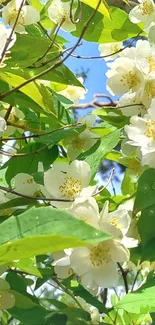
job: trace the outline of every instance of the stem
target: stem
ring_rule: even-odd
[[[8,46],[10,43],[12,39],[13,34],[17,24],[20,14],[21,11],[24,4],[25,0],[22,0],[22,1],[19,8],[18,13],[16,17],[15,22],[12,29],[10,34],[7,40],[1,55],[0,63],[2,62],[8,47]]]
[[[128,294],[129,289],[128,291],[128,285],[127,280],[126,273],[120,263],[117,263],[117,265],[118,265],[122,275],[124,281],[124,285],[126,294]]]
[[[83,29],[79,38],[76,43],[73,47],[68,53],[65,58],[56,62],[56,63],[45,70],[41,72],[35,76],[30,78],[21,84],[7,92],[3,93],[0,95],[0,99],[2,99],[7,96],[17,91],[25,86],[30,83],[36,80],[36,79],[41,77],[47,73],[57,68],[63,63],[67,60],[77,47],[81,41],[88,27],[91,22],[91,21],[94,17],[102,1],[103,0],[99,0],[98,4],[96,8],[93,13],[85,24],[84,23]]]
[[[57,278],[53,280],[58,284],[58,285],[61,289],[69,295],[70,295],[70,296],[76,303],[79,307],[79,308],[83,309],[83,307],[76,298],[72,292],[68,289],[57,279]]]
[[[8,119],[11,113],[12,107],[12,105],[10,105],[9,108],[8,108],[6,113],[4,117],[5,121],[7,122]]]

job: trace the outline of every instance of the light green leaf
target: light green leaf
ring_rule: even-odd
[[[86,158],[86,162],[90,165],[92,173],[92,176],[94,176],[101,162],[112,149],[117,145],[119,140],[120,132],[121,131],[117,130],[115,131],[110,133],[105,136],[101,139],[100,145],[96,151],[91,155]]]
[[[41,208],[33,208],[19,215],[10,217],[9,219],[0,224],[0,264],[6,264],[14,260],[18,260],[35,256],[50,252],[60,251],[66,248],[73,247],[84,246],[92,242],[97,242],[109,239],[112,236],[108,234],[93,228],[84,222],[71,216],[71,215],[64,211],[55,209],[51,207],[45,207]]]
[[[30,257],[32,258],[23,259],[25,260],[21,259],[23,260],[18,260],[11,262],[11,265],[9,266],[12,266],[16,268],[18,268],[23,271],[30,274],[35,276],[38,277],[42,277],[42,276],[38,269],[37,270],[36,261],[34,257]]]
[[[123,297],[115,306],[116,309],[123,309],[130,313],[141,314],[145,314],[149,312],[155,312],[155,287],[153,286],[154,287],[144,288],[137,291],[139,292],[130,293]]]
[[[137,25],[132,23],[129,19],[128,14],[124,11],[116,7],[109,7],[109,14],[111,19],[105,16],[105,17],[99,12],[97,12],[89,25],[83,37],[86,41],[91,42],[105,43],[123,41],[130,38],[135,37],[138,33],[142,32],[141,28]],[[80,23],[78,23],[78,27],[76,31],[72,32],[73,36],[79,37],[82,31],[84,23],[89,19],[93,12],[93,9],[89,6],[83,3],[83,15],[82,19]]]
[[[110,18],[109,9],[107,3],[103,0],[102,1],[97,11],[101,13],[103,15],[109,18]],[[80,1],[93,8],[94,9],[96,9],[98,4],[99,0],[80,0]]]

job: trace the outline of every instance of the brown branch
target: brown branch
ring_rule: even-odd
[[[56,202],[56,201],[61,202],[74,202],[74,200],[61,199],[51,198],[39,197],[31,196],[19,193],[20,192],[17,192],[11,188],[6,187],[2,186],[0,186],[0,190],[4,191],[8,193],[14,194],[21,197],[26,198],[33,199],[31,200],[36,200]]]
[[[91,22],[91,21],[94,17],[102,1],[103,0],[99,0],[98,4],[96,8],[93,12],[93,13],[88,20],[84,25],[81,33],[79,38],[78,39],[76,43],[73,47],[62,60],[57,61],[56,63],[45,70],[41,72],[35,76],[30,78],[21,84],[7,92],[3,93],[0,95],[0,99],[2,99],[7,96],[19,90],[28,84],[32,82],[41,77],[47,73],[57,68],[63,63],[67,60],[77,47],[81,41],[88,27]]]
[[[11,137],[6,139],[4,138],[0,138],[0,142],[14,140],[23,140],[31,138],[39,138],[45,136],[50,135],[60,130],[64,130],[65,129],[83,125],[82,123],[78,122],[79,123],[69,124],[71,125],[66,125],[62,127],[55,129],[51,131],[46,132],[39,134],[34,134],[22,137]]]
[[[24,4],[25,0],[22,0],[22,1],[19,8],[18,13],[15,20],[13,27],[9,36],[7,40],[6,39],[6,43],[2,52],[1,56],[0,63],[2,62],[8,47],[8,46],[10,43],[12,39],[13,34],[17,24],[22,8]]]
[[[70,108],[73,109],[81,109],[94,108],[98,107],[101,108],[105,106],[108,107],[116,107],[117,103],[118,102],[114,102],[108,95],[102,94],[94,94],[94,100],[89,103],[85,103],[74,105]],[[109,102],[100,102],[96,99],[100,97],[105,98],[109,100]]]
[[[120,263],[117,263],[117,265],[118,265],[122,275],[124,283],[125,290],[126,294],[128,293],[129,289],[128,288],[128,284],[127,280],[126,273]]]

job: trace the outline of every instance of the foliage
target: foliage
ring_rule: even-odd
[[[71,325],[106,324],[127,325],[154,324],[155,306],[154,294],[155,288],[155,116],[155,52],[154,47],[155,5],[152,0],[145,0],[130,10],[130,2],[124,1],[129,8],[129,14],[115,6],[109,6],[105,0],[66,0],[32,1],[18,0],[5,1],[1,0],[0,23],[0,190],[0,321],[2,325]],[[99,94],[94,96],[94,101],[85,105],[78,102],[85,97],[87,90],[80,74],[76,75],[67,67],[66,60],[73,55],[79,59],[103,59],[107,62],[107,89],[110,94],[103,106],[98,100]],[[113,162],[123,169],[124,173],[119,196],[113,185],[113,177],[118,177],[115,170],[108,170],[109,179],[100,187],[103,165],[110,167]],[[87,56],[77,56],[74,52],[83,40],[98,43],[99,57]],[[71,46],[61,33],[61,29],[74,36],[75,44]],[[92,110],[90,114],[79,109],[91,106]],[[82,76],[86,79],[88,71],[82,70]],[[115,95],[119,98],[116,102],[110,97]],[[109,191],[111,182],[113,192]]]

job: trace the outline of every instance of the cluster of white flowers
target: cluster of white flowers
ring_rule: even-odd
[[[122,148],[123,153],[128,155],[135,154],[143,166],[155,167],[155,108],[155,44],[146,40],[138,40],[135,47],[126,48],[118,53],[119,57],[114,60],[113,62],[107,63],[109,69],[106,74],[107,78],[107,89],[112,95],[123,96],[118,100],[117,108],[120,109],[123,115],[131,117],[129,125],[125,127],[126,139],[123,143]],[[148,25],[150,20],[151,22],[153,16],[155,22],[155,6],[153,1],[144,0],[130,12],[130,18],[133,18],[133,14],[140,21],[147,21]],[[120,48],[121,48],[121,44],[110,43],[108,50],[110,54],[114,46]],[[103,44],[99,48],[103,54],[106,54],[107,48]],[[112,55],[111,57],[108,59],[112,59]]]
[[[72,249],[68,249],[63,252],[53,254],[54,258],[53,264],[55,268],[56,275],[60,278],[65,278],[69,276],[74,272],[79,278],[83,287],[95,294],[100,287],[105,288],[115,287],[118,283],[119,277],[119,268],[117,263],[122,263],[129,260],[129,256],[130,256],[128,248],[137,245],[137,241],[131,241],[131,239],[126,236],[130,227],[131,219],[127,210],[121,208],[111,213],[108,212],[108,201],[105,203],[101,212],[99,212],[99,208],[94,197],[78,197],[67,211],[75,217],[82,220],[95,228],[105,231],[111,234],[112,238],[99,243],[100,244],[91,244],[85,247],[80,247]]]
[[[23,173],[17,174],[11,181],[11,186],[18,194],[36,196],[42,192],[45,198],[63,199],[61,201],[51,201],[53,206],[64,209],[74,217],[79,219],[97,229],[111,234],[111,238],[96,244],[91,244],[84,247],[71,248],[53,254],[54,258],[53,266],[58,277],[62,279],[66,278],[74,273],[80,281],[83,286],[92,293],[96,294],[100,287],[105,288],[113,287],[117,285],[119,280],[119,269],[118,262],[122,265],[129,260],[130,254],[128,248],[137,246],[138,242],[135,238],[130,238],[132,235],[130,230],[131,226],[131,218],[127,208],[122,205],[116,210],[109,213],[109,202],[106,200],[101,212],[94,196],[97,192],[97,185],[90,186],[91,172],[89,165],[84,161],[73,160],[70,164],[62,162],[55,162],[51,168],[44,173],[44,185],[37,184],[31,175]],[[4,196],[3,201],[5,202],[9,199]],[[15,195],[11,193],[11,198]]]

